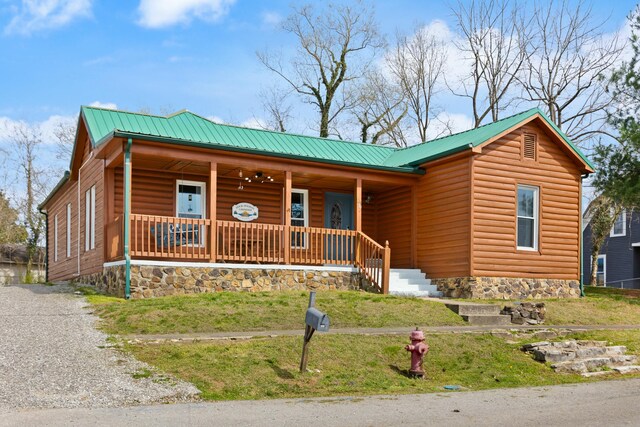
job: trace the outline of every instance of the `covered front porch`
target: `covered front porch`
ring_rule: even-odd
[[[105,159],[104,256],[106,263],[140,260],[168,263],[200,263],[204,265],[235,265],[353,267],[375,290],[388,293],[390,266],[411,267],[414,262],[415,241],[413,208],[415,204],[414,175],[304,162],[238,153],[170,146],[128,139],[117,141],[97,154]],[[391,247],[398,243],[397,255],[393,257]]]

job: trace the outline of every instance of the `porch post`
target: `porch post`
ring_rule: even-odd
[[[105,261],[109,261],[111,258],[111,248],[112,242],[106,238],[108,238],[107,231],[108,227],[114,219],[115,215],[114,203],[115,201],[114,182],[114,169],[108,168],[104,168],[104,179],[103,198],[105,205],[103,212],[103,243],[104,257]]]
[[[357,178],[355,183],[354,194],[355,192],[354,199],[354,222],[355,222],[354,226],[356,231],[361,232],[362,230],[362,178]]]
[[[131,265],[130,248],[131,230],[130,225],[131,203],[131,176],[132,172],[131,159],[131,152],[132,140],[130,137],[125,145],[123,175],[123,194],[124,198],[123,202],[124,242],[123,249],[125,261],[125,298],[129,300],[130,296]]]
[[[354,228],[357,233],[362,233],[362,178],[357,178],[355,182],[354,193]],[[358,234],[355,239],[355,251],[353,259],[354,264],[356,265],[360,262],[361,244],[361,240]]]
[[[284,263],[289,265],[290,261],[291,241],[291,233],[290,229],[291,223],[291,201],[292,179],[292,171],[285,171],[284,203],[283,216],[284,214],[284,226],[285,224],[283,240],[284,248]]]
[[[209,216],[210,220],[209,237],[210,263],[217,262],[217,240],[218,235],[217,230],[217,163],[213,162],[210,162],[209,191]]]

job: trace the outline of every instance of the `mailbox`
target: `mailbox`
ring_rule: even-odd
[[[305,321],[306,325],[320,332],[325,332],[329,330],[329,318],[327,314],[323,313],[314,307],[311,307],[307,309]]]

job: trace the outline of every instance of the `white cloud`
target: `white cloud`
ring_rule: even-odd
[[[212,22],[218,21],[228,13],[230,8],[235,2],[235,0],[141,0],[138,9],[140,16],[138,24],[144,27],[151,28],[162,28],[172,26],[178,24],[188,24],[195,18],[205,21]]]
[[[436,117],[432,119],[431,123],[427,131],[427,140],[430,140],[471,129],[473,126],[473,122],[471,118],[464,114],[454,114],[445,112],[441,112]]]
[[[14,129],[18,126],[31,126],[39,131],[43,144],[55,144],[58,140],[55,134],[56,129],[61,125],[75,125],[77,120],[77,116],[72,116],[52,115],[43,121],[37,122],[27,122],[23,120],[17,120],[4,116],[0,118],[0,142],[10,142],[14,132]]]
[[[108,102],[104,103],[99,101],[95,101],[91,103],[90,102],[89,106],[98,108],[115,110],[118,109],[117,104]]]
[[[265,26],[272,27],[276,27],[282,22],[283,18],[281,15],[276,12],[264,12],[262,15],[262,22]]]
[[[224,124],[226,123],[225,120],[218,116],[214,116],[209,116],[205,118],[217,124]]]
[[[267,128],[267,124],[265,120],[260,118],[252,117],[242,122],[239,126],[250,128],[263,130]]]
[[[22,0],[20,7],[16,6],[12,8],[15,13],[9,24],[4,29],[5,34],[12,34],[29,35],[35,32],[45,30],[58,28],[66,25],[76,19],[90,17],[92,8],[92,0]]]

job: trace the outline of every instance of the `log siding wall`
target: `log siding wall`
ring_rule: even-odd
[[[104,185],[104,175],[103,160],[90,158],[90,145],[87,137],[84,143],[82,160],[79,172],[79,179],[73,179],[66,183],[47,205],[47,209],[49,220],[48,235],[50,244],[48,248],[49,270],[49,281],[67,280],[78,275],[88,275],[102,271],[104,257],[103,238],[104,218],[102,214],[104,207],[103,189]],[[96,190],[95,249],[85,250],[85,236],[87,231],[85,222],[86,198],[86,191],[95,185]],[[71,203],[71,257],[66,257],[66,205]],[[58,262],[54,262],[53,229],[53,217],[58,214]],[[78,185],[80,185],[79,194],[80,198],[78,203]],[[78,249],[80,253],[80,258],[78,263]]]
[[[417,230],[416,267],[422,269],[430,278],[463,277],[468,276],[470,271],[470,164],[469,157],[461,157],[442,163],[433,165],[425,164],[426,173],[419,181],[416,187],[417,211]],[[410,222],[407,217],[406,225],[408,229]]]
[[[575,280],[579,278],[579,200],[580,172],[575,164],[545,132],[542,128],[534,124],[529,124],[484,147],[482,153],[473,157],[473,218],[472,276],[513,277],[558,279],[570,279]],[[538,251],[516,250],[517,190],[518,185],[539,186]],[[536,160],[526,159],[522,154],[523,133],[537,134],[537,151]]]
[[[412,197],[410,187],[402,187],[376,194],[377,214],[377,219],[382,226],[373,239],[383,245],[388,239],[391,249],[391,268],[411,268],[411,231]]]

